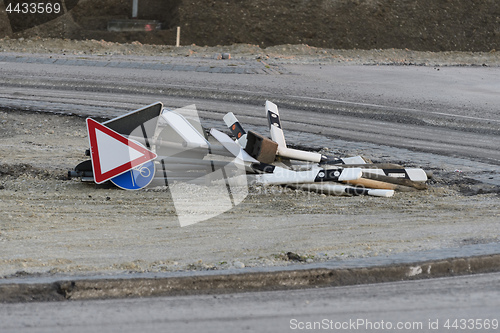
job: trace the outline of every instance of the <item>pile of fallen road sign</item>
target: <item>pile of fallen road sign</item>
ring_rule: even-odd
[[[337,195],[367,195],[389,197],[393,195],[395,190],[405,191],[426,189],[427,173],[420,168],[408,168],[395,164],[369,164],[360,156],[340,158],[287,147],[277,106],[267,100],[265,108],[270,134],[270,139],[253,131],[246,132],[233,113],[226,114],[223,119],[235,139],[214,128],[207,132],[202,126],[195,109],[188,108],[172,111],[164,108],[159,102],[102,123],[88,117],[87,124],[90,147],[86,154],[92,158],[81,163],[68,173],[69,177],[100,184],[110,182],[123,189],[134,190],[177,182],[183,182],[206,185],[213,181],[245,178],[245,184],[281,185],[294,187],[299,189]]]

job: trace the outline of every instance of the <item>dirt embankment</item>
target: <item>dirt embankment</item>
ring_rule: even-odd
[[[500,2],[493,0],[448,0],[444,1],[424,0],[331,0],[243,1],[238,0],[197,2],[184,0],[140,0],[139,5],[139,18],[159,20],[165,30],[154,32],[130,32],[114,33],[106,31],[107,20],[130,17],[131,11],[131,0],[111,0],[104,2],[80,0],[69,14],[37,27],[18,32],[12,32],[4,7],[0,4],[0,37],[8,36],[12,38],[37,36],[82,39],[101,39],[118,42],[136,41],[153,44],[175,44],[175,26],[182,26],[182,44],[213,45],[226,45],[236,43],[256,44],[262,47],[285,44],[307,44],[312,46],[341,49],[380,49],[393,48],[429,51],[489,51],[500,48]]]
[[[184,1],[179,10],[184,30],[197,44],[213,38],[224,44],[238,42],[254,43],[263,46],[282,44],[307,44],[315,46],[342,49],[407,48],[415,50],[429,50],[433,51],[456,50],[487,51],[497,48],[500,40],[500,3],[496,1],[479,1],[463,0],[445,1],[423,0],[324,0],[314,1],[296,0],[267,2],[262,0],[249,2],[236,1],[222,2],[214,1],[202,11],[196,11],[196,3]]]

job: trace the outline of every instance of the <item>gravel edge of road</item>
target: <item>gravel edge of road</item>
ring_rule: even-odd
[[[70,280],[42,283],[18,283],[0,285],[0,303],[111,299],[141,297],[182,296],[200,294],[221,294],[247,292],[284,290],[342,286],[416,280],[498,272],[500,271],[500,254],[494,254],[471,257],[464,257],[443,259],[403,264],[394,264],[371,267],[345,268],[337,268],[333,269],[323,268],[288,270],[269,272],[239,273],[198,276],[135,278],[113,278]]]
[[[178,63],[193,60],[225,64],[240,60],[258,62],[269,68],[278,65],[316,64],[357,65],[425,66],[494,67],[500,66],[500,54],[495,50],[487,52],[445,51],[438,52],[424,51],[416,51],[408,49],[338,49],[315,47],[304,44],[285,44],[262,48],[257,45],[247,44],[239,44],[212,46],[189,45],[177,47],[169,45],[158,45],[142,44],[138,42],[124,43],[107,42],[103,40],[75,40],[37,37],[13,39],[7,37],[0,40],[0,55],[7,54],[49,56],[52,60],[59,59],[88,59],[97,57],[103,61],[127,59],[141,57],[148,61],[160,62],[175,58]],[[230,60],[219,59],[223,53],[230,55]]]

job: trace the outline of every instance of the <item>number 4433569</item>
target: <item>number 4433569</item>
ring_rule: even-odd
[[[449,319],[444,323],[443,327],[447,329],[455,329],[466,330],[464,329],[473,330],[490,330],[488,329],[497,330],[499,327],[499,321],[496,319],[457,319],[453,320]]]
[[[14,13],[17,14],[53,14],[51,13],[59,14],[61,11],[61,4],[57,2],[53,3],[47,2],[48,3],[38,2],[30,2],[28,3],[19,3],[15,4],[9,3],[6,8],[6,12],[10,14]]]

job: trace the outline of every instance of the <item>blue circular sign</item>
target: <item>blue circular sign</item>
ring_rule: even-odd
[[[154,161],[149,161],[126,172],[111,179],[111,182],[120,188],[127,190],[138,190],[143,188],[150,184],[154,177],[155,173],[155,166]]]

